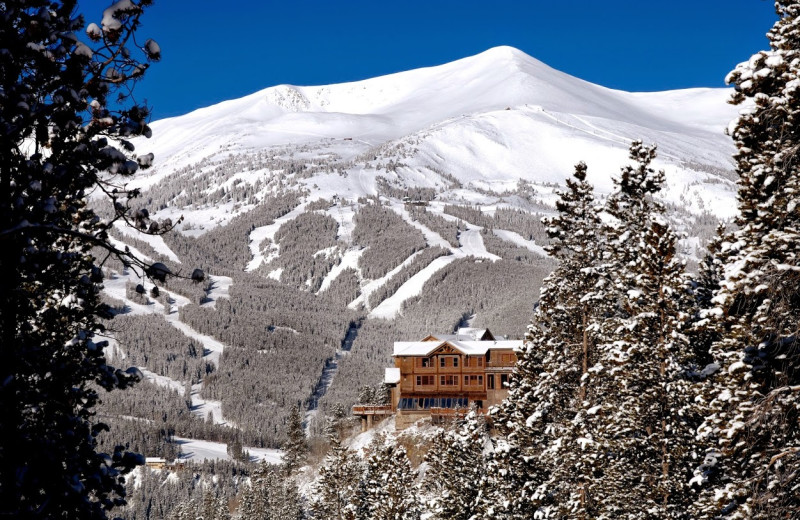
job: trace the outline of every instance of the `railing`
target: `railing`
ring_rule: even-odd
[[[430,412],[432,416],[447,417],[465,417],[469,409],[463,408],[449,408],[431,407]]]
[[[353,415],[389,415],[393,413],[391,405],[355,405],[352,409]]]

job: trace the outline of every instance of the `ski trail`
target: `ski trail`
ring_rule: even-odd
[[[532,252],[544,257],[548,257],[549,256],[542,246],[538,245],[535,241],[526,239],[520,235],[518,233],[506,230],[495,229],[494,233],[497,237],[521,247],[526,248]]]
[[[384,285],[387,281],[412,262],[417,256],[421,254],[423,250],[421,250],[414,253],[393,269],[381,278],[371,281],[361,288],[361,293],[358,297],[348,304],[348,308],[353,309],[357,309],[360,304],[368,305],[368,299],[371,294],[380,287]]]
[[[320,399],[326,394],[331,385],[338,370],[340,360],[349,353],[358,334],[358,330],[362,324],[360,322],[351,322],[348,330],[339,348],[332,357],[327,359],[319,379],[309,400],[305,415],[304,422],[307,437],[310,435],[310,425],[313,419],[317,414]]]
[[[394,294],[385,299],[370,312],[368,316],[372,318],[394,319],[400,312],[405,301],[420,294],[425,283],[438,271],[448,265],[457,258],[453,255],[449,255],[434,259],[432,262],[410,278],[402,285],[397,290]]]
[[[203,348],[204,354],[203,358],[218,368],[221,354],[226,347],[223,343],[210,336],[201,333],[180,320],[179,308],[191,302],[188,298],[163,288],[161,292],[166,294],[168,299],[168,309],[158,301],[144,305],[129,300],[126,296],[125,285],[127,281],[139,282],[134,273],[116,274],[105,282],[104,287],[105,292],[116,299],[121,300],[130,310],[130,314],[160,314],[164,316],[166,322],[185,335],[199,342]],[[192,413],[206,419],[209,413],[213,413],[214,423],[236,427],[232,423],[224,418],[220,401],[208,400],[201,397],[202,382],[192,386],[191,397],[191,409]],[[145,367],[139,367],[147,379],[162,386],[168,386],[183,394],[185,382],[181,382],[152,372]],[[229,297],[228,292],[230,285],[228,277],[214,277],[222,282],[216,297]],[[117,353],[124,359],[125,353],[114,339],[113,344]]]

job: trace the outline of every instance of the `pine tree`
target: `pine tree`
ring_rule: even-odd
[[[279,501],[273,505],[272,518],[284,520],[303,520],[306,516],[303,501],[296,482],[292,479],[281,482],[277,486]]]
[[[559,262],[555,270],[542,284],[541,297],[526,336],[525,348],[517,364],[508,397],[492,415],[501,432],[505,430],[510,445],[501,447],[493,456],[493,465],[501,464],[502,477],[494,478],[495,502],[509,504],[505,514],[524,518],[544,511],[560,487],[565,493],[582,493],[582,480],[588,477],[560,451],[549,447],[554,441],[571,446],[585,436],[575,428],[564,428],[565,424],[575,415],[577,404],[585,392],[584,377],[592,363],[594,346],[589,324],[593,323],[593,292],[599,279],[596,269],[601,239],[601,225],[591,186],[586,180],[587,167],[583,162],[575,166],[574,179],[567,180],[567,190],[561,192],[557,202],[558,216],[545,220],[548,235],[552,241],[548,248],[549,254]],[[492,515],[497,513],[497,505],[489,506]]]
[[[256,499],[254,486],[251,481],[251,485],[245,485],[240,503],[239,510],[240,518],[244,520],[252,519],[256,519]]]
[[[134,37],[149,0],[121,2],[105,10],[101,26],[92,23],[86,30],[90,41],[84,42],[75,35],[84,30],[84,16],[77,14],[75,0],[10,0],[3,2],[0,31],[3,50],[0,60],[0,288],[4,300],[0,314],[0,343],[4,360],[0,375],[0,516],[12,518],[38,517],[105,518],[108,511],[124,503],[124,475],[143,460],[120,446],[111,454],[96,453],[97,436],[108,427],[92,418],[98,395],[92,383],[111,391],[134,383],[139,375],[114,369],[106,363],[102,342],[93,343],[93,335],[104,330],[100,320],[110,317],[109,308],[100,301],[102,259],[93,258],[93,250],[112,255],[163,279],[164,271],[146,265],[111,243],[107,231],[117,222],[125,221],[157,231],[161,225],[148,222],[146,210],[134,214],[129,207],[139,192],[126,190],[119,182],[152,163],[152,155],[134,155],[130,137],[149,134],[147,109],[132,100],[133,87],[161,52],[152,39],[141,43]],[[99,218],[86,199],[93,192],[113,208],[111,219]]]
[[[215,509],[215,520],[231,520],[231,516],[227,498],[223,495],[219,495],[216,500]]]
[[[284,451],[283,463],[285,472],[287,476],[293,475],[305,462],[308,451],[308,446],[305,433],[302,422],[300,407],[293,407],[290,413],[288,427],[288,439],[282,448]]]
[[[342,520],[347,517],[350,503],[362,473],[362,468],[351,451],[341,444],[339,426],[338,421],[330,420],[327,426],[326,431],[330,444],[330,448],[320,469],[316,489],[316,499],[311,506],[311,511],[316,518],[336,519]]]
[[[247,497],[242,509],[242,520],[269,520],[273,518],[272,514],[273,504],[276,499],[273,495],[275,492],[274,488],[275,476],[273,467],[265,461],[262,461],[252,475],[250,485],[251,490],[250,493],[251,497]]]
[[[364,476],[366,496],[364,502],[368,504],[369,512],[368,518],[372,520],[419,520],[421,513],[419,500],[414,490],[414,474],[404,448],[388,442],[379,435],[371,445],[371,453],[368,459],[366,471]]]
[[[602,478],[587,479],[583,484],[582,516],[608,515],[617,518],[684,518],[687,499],[685,486],[693,425],[688,409],[691,386],[686,376],[686,367],[691,358],[686,338],[682,331],[686,316],[688,290],[682,262],[676,257],[676,238],[663,218],[663,206],[653,198],[663,183],[664,173],[649,166],[656,155],[655,147],[645,147],[638,141],[631,144],[630,157],[636,164],[624,167],[605,208],[612,218],[605,231],[609,251],[598,266],[603,280],[598,286],[599,313],[596,318],[596,360],[586,375],[586,396],[572,423],[586,430],[581,442],[578,465]]]
[[[797,406],[800,389],[800,349],[796,338],[800,313],[800,264],[796,247],[800,240],[800,208],[797,203],[800,175],[796,154],[800,139],[800,127],[797,123],[800,107],[800,2],[779,0],[774,4],[779,18],[768,34],[771,49],[759,52],[733,70],[726,80],[736,87],[731,102],[736,105],[752,99],[754,105],[742,111],[731,132],[737,151],[734,157],[739,177],[737,230],[733,231],[722,245],[725,271],[712,313],[720,317],[720,339],[712,345],[711,354],[719,367],[699,400],[707,417],[699,432],[708,449],[704,464],[697,468],[695,481],[706,487],[696,504],[695,518],[758,519],[792,517],[800,506],[800,414]]]
[[[717,305],[712,301],[719,288],[724,275],[724,268],[720,253],[725,233],[725,225],[719,224],[715,237],[706,246],[706,253],[701,261],[692,285],[693,305],[687,332],[692,350],[694,360],[697,364],[694,375],[695,379],[704,379],[715,368],[710,350],[712,345],[720,339],[719,320],[715,319],[714,309]]]
[[[443,430],[432,445],[426,457],[429,467],[425,480],[427,489],[433,491],[433,498],[430,504],[430,509],[435,519],[470,520],[480,511],[479,496],[482,489],[480,485],[485,469],[483,450],[488,440],[488,431],[484,418],[473,410],[466,417],[464,423],[451,430]]]

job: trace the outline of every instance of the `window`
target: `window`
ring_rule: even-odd
[[[425,368],[425,367],[429,367],[433,366],[431,358],[418,358],[418,366]]]
[[[440,368],[453,367],[459,367],[459,358],[456,356],[439,356],[440,364]]]
[[[483,387],[483,375],[464,375],[464,386],[478,386]]]
[[[453,386],[457,385],[457,380],[456,376],[452,375],[441,375],[440,378],[440,386]]]
[[[495,389],[495,379],[494,374],[491,374],[487,375],[487,389]]]
[[[434,376],[430,375],[431,376],[416,376],[416,382],[417,386],[430,386],[434,385]]]
[[[466,358],[465,366],[470,367],[482,367],[483,365],[483,357],[475,356],[471,356]]]
[[[501,374],[501,388],[508,388],[509,379],[509,375],[507,374]]]

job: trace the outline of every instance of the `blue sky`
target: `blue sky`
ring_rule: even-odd
[[[768,44],[764,35],[776,19],[772,2],[765,0],[517,0],[398,0],[279,0],[210,2],[205,0],[157,0],[145,18],[141,36],[154,38],[162,46],[163,60],[152,67],[145,81],[137,87],[137,97],[145,98],[154,110],[154,119],[176,115],[282,83],[310,85],[344,82],[453,61],[499,45],[511,45],[559,70],[608,87],[632,91],[647,91],[694,87],[721,87],[731,68]],[[98,21],[109,0],[79,0],[79,8],[89,22]]]

